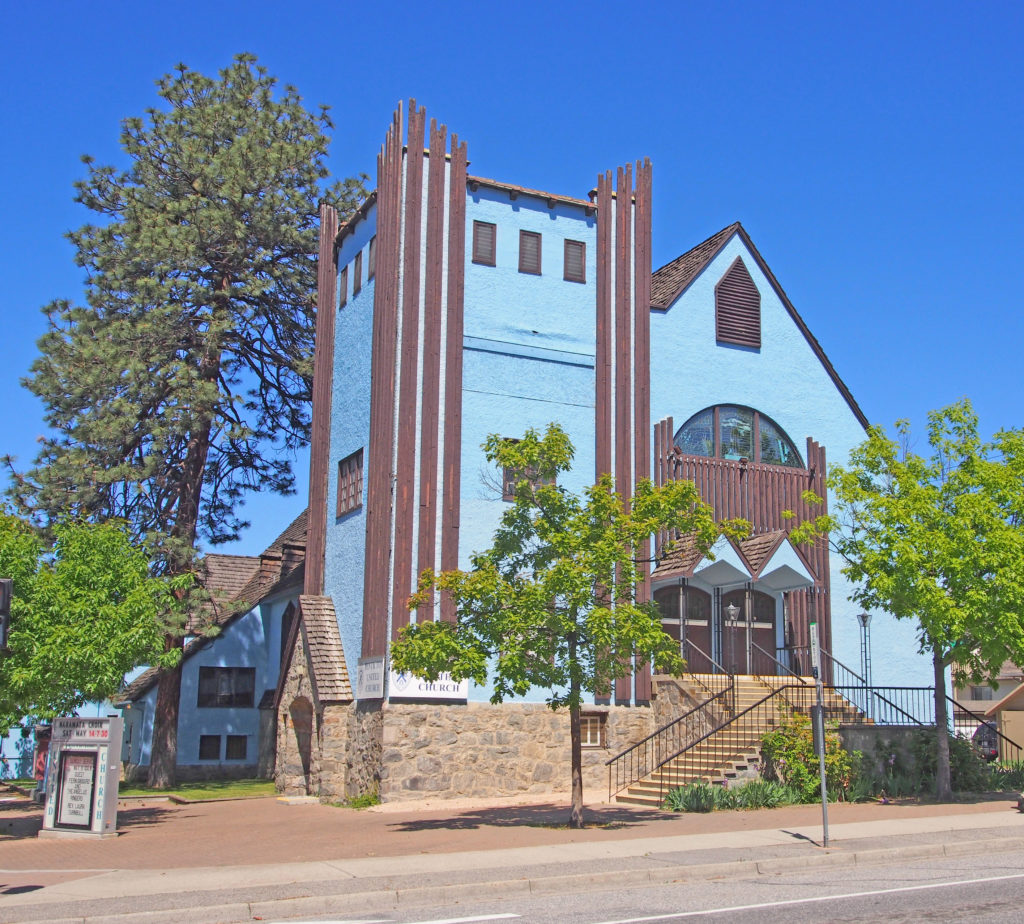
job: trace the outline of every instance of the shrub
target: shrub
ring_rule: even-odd
[[[671,810],[677,812],[699,812],[704,813],[712,811],[715,807],[716,801],[716,790],[723,789],[708,783],[693,783],[674,788],[667,793],[666,806]]]
[[[987,791],[993,786],[992,775],[985,760],[966,738],[948,736],[952,789],[959,792],[974,792]],[[934,788],[937,765],[935,730],[931,729],[921,729],[914,736],[911,747],[921,779],[920,791],[928,791]]]
[[[738,807],[750,809],[769,808],[793,804],[800,801],[800,794],[789,788],[777,782],[762,779],[750,781],[733,791],[735,795]]]
[[[800,802],[813,802],[820,799],[820,779],[819,758],[814,752],[811,722],[807,716],[791,714],[783,719],[781,727],[762,736],[762,776],[767,780],[781,783],[798,793]],[[842,747],[835,724],[829,723],[826,728],[825,768],[827,788],[831,799],[838,799],[848,789],[854,777],[854,763],[860,759],[860,752],[848,752]]]
[[[1024,788],[1024,761],[1014,761],[1012,762],[1003,762],[990,767],[991,781],[992,788],[999,791],[1019,791]]]

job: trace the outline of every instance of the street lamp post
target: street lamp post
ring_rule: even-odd
[[[861,668],[863,681],[865,689],[865,711],[870,719],[871,696],[870,691],[871,686],[871,667],[870,634],[871,613],[863,612],[857,616],[861,629]]]

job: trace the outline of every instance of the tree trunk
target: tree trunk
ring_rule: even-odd
[[[191,554],[196,542],[200,502],[213,422],[213,409],[207,409],[199,417],[193,429],[183,466],[175,513],[175,521],[170,531],[173,543],[168,571],[173,575],[183,573],[192,566]],[[161,670],[154,719],[147,786],[157,789],[168,789],[176,784],[177,735],[183,662],[180,657],[176,666]],[[206,382],[215,382],[219,373],[220,357],[218,349],[201,360],[200,375]],[[183,649],[184,635],[168,634],[165,639],[165,650]],[[190,614],[180,632],[188,634]]]
[[[583,793],[582,772],[580,706],[570,706],[571,767],[571,809],[569,827],[575,829],[584,828],[583,803]]]
[[[582,770],[580,706],[580,684],[575,671],[577,652],[577,639],[574,631],[568,639],[570,672],[570,699],[571,779],[571,808],[569,826],[573,829],[580,829],[584,827]]]
[[[167,790],[176,784],[176,767],[178,720],[182,670],[182,663],[180,659],[174,667],[160,670],[150,753],[150,764],[146,785],[153,789]],[[165,651],[183,648],[183,637],[168,634],[165,638]]]
[[[936,741],[936,799],[941,802],[948,802],[952,800],[951,774],[947,714],[947,704],[945,696],[945,662],[940,650],[936,646],[933,650],[933,662],[935,693]]]

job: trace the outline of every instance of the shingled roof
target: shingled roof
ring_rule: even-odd
[[[651,308],[667,309],[712,259],[733,234],[741,227],[740,222],[734,222],[657,270],[652,274],[651,293]]]
[[[788,537],[785,530],[775,530],[750,536],[737,542],[741,554],[749,566],[753,577],[757,577],[764,566],[778,547]]]
[[[353,698],[333,600],[328,596],[300,595],[299,606],[312,672],[312,678],[319,702],[348,702]]]
[[[681,537],[676,541],[673,549],[661,559],[651,577],[659,580],[672,577],[692,577],[693,570],[705,556],[697,546],[695,536],[691,534]]]
[[[245,556],[214,554],[204,556],[202,582],[212,597],[216,624],[222,629],[270,595],[302,586],[307,514],[304,510],[267,548],[260,556]],[[137,700],[153,686],[159,675],[157,667],[150,667],[114,698],[115,705]],[[182,654],[183,661],[197,653],[211,638],[196,638],[185,645]]]

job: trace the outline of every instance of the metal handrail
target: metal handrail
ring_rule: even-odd
[[[797,678],[802,685],[807,685],[807,681],[788,666],[755,642],[751,642],[751,647],[755,649],[765,656],[779,668]]]
[[[637,774],[627,774],[624,783],[616,772],[616,783],[612,783],[613,765],[622,765],[633,760],[632,755],[641,751],[646,751],[649,744],[659,742],[680,726],[699,712],[706,711],[710,719],[713,714],[710,707],[720,700],[724,710],[730,717],[723,722],[719,719],[715,728],[720,728],[729,723],[735,710],[735,695],[734,682],[730,682],[727,687],[692,708],[680,716],[656,730],[640,741],[606,761],[609,780],[609,800],[617,793],[658,769],[666,761],[655,758],[655,765],[647,769],[647,762],[643,761],[643,769]],[[660,754],[661,748],[655,746],[655,753]],[[686,749],[687,745],[682,748],[678,753]]]

